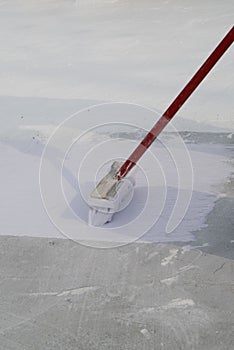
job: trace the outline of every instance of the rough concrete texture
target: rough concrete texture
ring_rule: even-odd
[[[32,238],[0,237],[0,310],[1,314],[0,325],[0,350],[53,350],[64,349],[68,350],[125,349],[169,349],[230,350],[234,348],[234,286],[233,279],[234,261],[228,259],[196,250],[187,251],[181,246],[165,244],[133,244],[116,249],[94,249],[85,247],[68,240],[52,240],[45,238]]]

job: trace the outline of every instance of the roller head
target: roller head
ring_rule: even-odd
[[[115,176],[122,164],[123,163],[115,161],[112,165],[109,173],[100,181],[96,187],[91,193],[88,199],[88,203],[90,207],[89,214],[89,225],[96,226],[100,226],[111,221],[114,214],[115,213],[123,209],[128,205],[131,200],[133,196],[135,182],[133,178],[129,177],[119,180]]]

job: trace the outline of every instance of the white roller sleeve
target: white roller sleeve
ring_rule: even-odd
[[[88,198],[88,203],[90,207],[89,214],[89,225],[98,226],[104,225],[112,220],[113,214],[124,209],[130,202],[133,196],[135,181],[133,177],[128,177],[121,180],[114,179],[114,174],[121,164],[115,162],[112,166],[110,171],[99,183],[95,189]]]

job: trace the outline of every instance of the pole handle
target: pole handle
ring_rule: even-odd
[[[143,155],[174,116],[207,75],[218,61],[232,44],[234,40],[234,25],[214,50],[195,74],[170,105],[160,118],[141,142],[129,157],[124,163],[116,174],[116,177],[119,179],[124,178],[129,172],[136,164],[137,162]]]

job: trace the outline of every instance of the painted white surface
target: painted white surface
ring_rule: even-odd
[[[41,97],[63,99],[73,99],[101,101],[116,101],[131,102],[151,107],[161,112],[165,109],[231,27],[233,23],[234,4],[232,0],[216,1],[190,1],[182,0],[156,1],[104,1],[26,0],[17,0],[11,1],[1,0],[0,7],[1,54],[0,58],[1,74],[0,95],[19,97]],[[211,130],[216,129],[234,130],[233,112],[234,108],[233,59],[233,46],[225,55],[190,100],[179,113],[187,122],[176,119],[176,126],[181,129]]]
[[[60,179],[60,164],[63,160],[59,150],[51,149],[51,154],[45,166],[49,173],[45,177],[48,187],[53,191],[45,194],[49,196],[51,206],[48,213],[57,213],[55,224],[65,229],[65,236],[80,241],[90,240],[95,241],[130,242],[139,239],[146,242],[155,241],[188,241],[193,239],[192,231],[196,230],[202,227],[208,214],[213,207],[214,203],[222,188],[222,184],[231,172],[230,155],[228,150],[222,145],[209,145],[191,144],[187,145],[193,166],[194,176],[194,184],[192,192],[192,198],[187,211],[180,224],[181,207],[184,203],[177,203],[177,226],[170,235],[166,233],[166,227],[177,199],[178,189],[183,195],[182,200],[187,198],[191,190],[182,180],[179,186],[177,170],[173,162],[168,156],[165,148],[157,144],[152,150],[157,159],[158,163],[152,163],[151,155],[146,155],[141,164],[150,183],[149,188],[145,178],[139,170],[136,174],[136,187],[133,200],[127,208],[114,216],[114,220],[103,228],[91,230],[87,225],[88,215],[88,207],[78,190],[77,183],[77,169],[80,165],[79,158],[86,154],[88,149],[96,146],[98,141],[84,140],[79,145],[79,152],[75,153],[77,162],[75,162],[72,153],[68,156],[62,178],[63,188],[67,202],[63,198],[61,186],[53,188],[58,173]],[[0,160],[1,174],[0,189],[1,193],[0,228],[0,235],[12,235],[46,237],[64,237],[51,222],[45,211],[42,202],[39,184],[39,171],[40,161],[43,144],[36,139],[0,141]],[[94,188],[94,171],[86,163],[81,169],[80,185],[84,195],[89,193]],[[129,146],[129,140],[111,140],[107,144],[105,139],[104,149],[111,154],[116,154],[116,147],[123,155]],[[143,220],[139,222],[130,231],[129,224],[142,212],[144,212]],[[150,206],[145,210],[148,189],[151,193]],[[97,161],[93,165],[94,169],[102,155],[98,153]],[[159,174],[162,168],[163,177]],[[149,225],[155,223],[151,229]],[[74,217],[74,212],[79,217]],[[181,157],[185,156],[182,151]]]
[[[59,123],[78,110],[103,101],[123,101],[150,106],[155,109],[157,118],[221,39],[232,25],[234,6],[233,1],[168,1],[51,1],[0,1],[1,52],[0,57],[1,72],[0,87],[0,235],[11,235],[49,237],[64,237],[50,221],[42,205],[39,184],[39,171],[40,159],[46,142]],[[223,145],[188,144],[194,175],[194,184],[191,203],[181,223],[169,236],[166,232],[166,227],[175,204],[178,190],[188,199],[191,186],[182,175],[184,154],[173,140],[166,141],[177,158],[179,174],[183,181],[178,182],[177,169],[161,145],[151,148],[157,159],[158,178],[156,178],[150,159],[146,157],[143,162],[146,173],[152,180],[153,197],[157,198],[138,229],[144,233],[143,225],[156,213],[159,217],[157,223],[142,237],[141,241],[188,241],[193,239],[192,231],[200,228],[221,190],[222,184],[231,173],[229,149]],[[234,130],[233,101],[234,86],[232,70],[233,46],[225,55],[214,70],[176,117],[174,124],[178,130],[215,131],[228,131],[227,138],[232,139]],[[116,226],[125,224],[143,209],[147,192],[145,178],[138,175],[138,182],[133,203],[123,212],[116,216],[115,221],[98,235],[84,230],[88,207],[80,201],[73,201],[77,193],[73,183],[77,175],[71,161],[69,171],[64,178],[64,184],[69,204],[74,204],[84,222],[77,231],[76,240],[108,240],[118,242],[128,242],[141,237],[133,231],[115,231]],[[77,124],[76,131],[65,127],[60,142],[71,141],[77,133],[86,130],[86,117]],[[106,152],[114,157],[117,151],[125,157],[130,140],[112,142]],[[131,113],[124,119],[149,128],[152,124],[151,117]],[[61,220],[70,227],[79,227],[79,220],[71,220],[65,204],[60,205]],[[56,173],[62,160],[59,149],[52,149],[50,155],[51,169]],[[80,148],[86,152],[100,140],[95,133],[90,133]],[[182,209],[182,201],[175,214],[177,222]],[[87,167],[83,174],[84,179],[91,177]],[[165,195],[166,204],[159,215]],[[114,121],[112,115],[106,121]],[[99,154],[95,160],[100,163]]]

